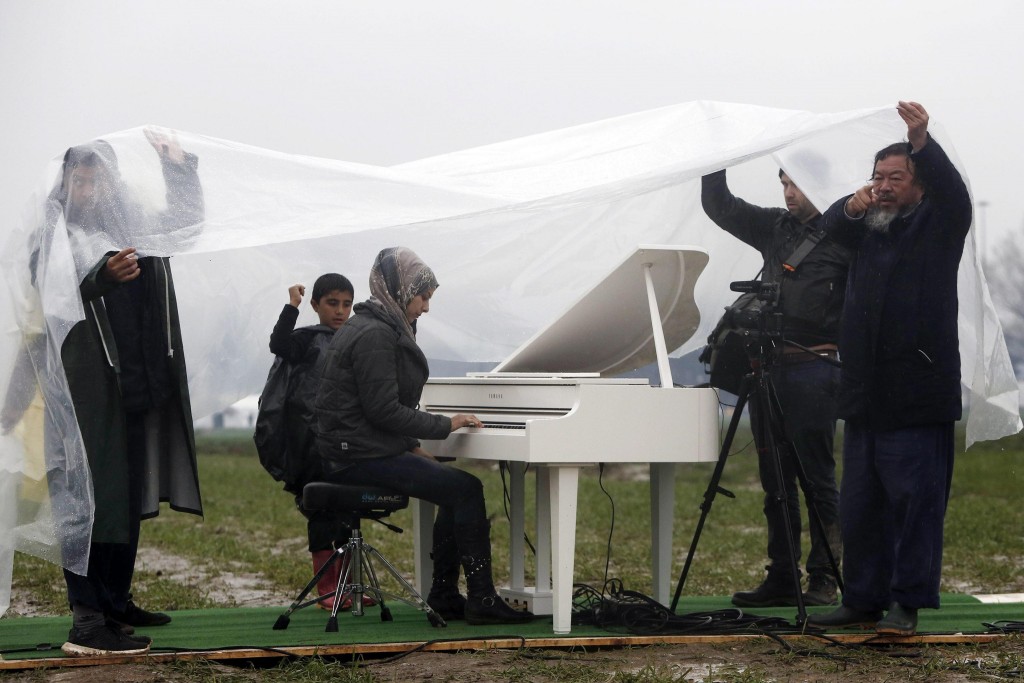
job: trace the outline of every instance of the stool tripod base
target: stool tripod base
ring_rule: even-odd
[[[393,620],[390,608],[386,605],[386,599],[394,599],[425,612],[430,624],[435,627],[447,627],[446,621],[437,612],[433,610],[416,590],[375,548],[365,543],[360,531],[357,527],[352,532],[352,537],[346,544],[337,549],[303,589],[284,614],[280,615],[273,627],[274,631],[288,628],[291,614],[298,610],[332,598],[334,602],[325,630],[331,632],[338,632],[338,612],[346,597],[351,599],[351,614],[356,617],[364,616],[363,595],[373,598],[380,609],[381,621],[388,622]],[[328,572],[333,565],[347,559],[333,593],[306,600],[307,595],[313,590],[322,576]],[[382,591],[374,564],[381,566],[403,587],[405,596]]]

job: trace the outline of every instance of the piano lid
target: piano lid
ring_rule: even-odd
[[[691,337],[699,325],[700,315],[694,299],[694,284],[709,260],[707,252],[699,247],[639,245],[637,249],[547,327],[535,335],[496,367],[493,372],[512,373],[530,372],[541,373],[597,372],[607,376],[645,366],[657,358],[645,274],[645,264],[651,264],[650,271],[668,352],[675,350]]]

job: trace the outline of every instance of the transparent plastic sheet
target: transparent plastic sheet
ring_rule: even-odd
[[[699,206],[700,175],[761,160],[770,170],[757,180],[772,191],[760,204],[779,204],[773,162],[783,167],[820,209],[867,180],[874,151],[905,136],[905,126],[891,107],[823,115],[742,105],[693,102],[385,168],[291,155],[179,132],[180,147],[196,157],[206,207],[202,222],[169,227],[159,218],[175,211],[158,155],[141,127],[104,137],[116,159],[126,203],[124,234],[80,234],[53,206],[54,179],[60,177],[63,155],[50,163],[20,226],[9,227],[2,240],[5,295],[0,300],[0,396],[17,396],[26,408],[0,441],[0,610],[9,591],[9,562],[14,549],[49,559],[75,571],[84,570],[92,518],[91,481],[58,350],[70,328],[84,317],[78,282],[95,257],[133,240],[141,255],[171,256],[194,415],[200,418],[262,388],[271,359],[266,343],[289,286],[331,271],[345,273],[356,286],[356,300],[366,299],[369,268],[381,247],[408,245],[434,270],[441,285],[420,328],[419,341],[429,358],[499,361],[557,315],[638,244],[690,244],[706,248],[712,257],[694,292],[702,315],[701,328],[676,354],[699,348],[733,294],[727,283],[749,278],[759,269],[759,255],[710,223]],[[970,392],[969,443],[1019,431],[1016,382],[978,263],[972,233],[961,265],[960,324],[964,384]],[[931,131],[964,173],[951,142],[934,123]],[[45,255],[34,282],[28,256],[36,251]],[[737,194],[756,201],[743,187],[733,187]]]

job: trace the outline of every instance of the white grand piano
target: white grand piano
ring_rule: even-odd
[[[693,294],[694,284],[709,259],[704,249],[675,246],[640,246],[557,319],[489,373],[475,373],[459,378],[430,378],[423,391],[420,408],[436,414],[474,413],[484,426],[459,430],[443,441],[424,441],[424,448],[436,456],[505,461],[510,465],[511,557],[511,587],[500,591],[509,603],[524,605],[536,614],[553,614],[554,633],[570,633],[578,479],[581,466],[616,462],[650,463],[653,596],[667,605],[672,577],[672,529],[674,498],[674,463],[718,460],[718,400],[712,389],[674,388],[667,354],[692,336],[700,320]],[[527,465],[533,466],[537,478],[536,587],[524,587],[524,480]],[[416,574],[422,590],[429,589],[432,505],[420,501],[414,508],[416,543]],[[646,379],[614,378],[618,374],[656,361],[662,386],[651,386]]]

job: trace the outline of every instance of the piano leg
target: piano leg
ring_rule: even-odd
[[[555,465],[537,467],[537,538],[536,591],[542,595],[550,581],[552,591],[553,631],[558,634],[571,633],[572,591],[573,587],[579,465]],[[432,579],[432,562],[430,554],[435,506],[427,501],[412,499],[414,534],[415,585],[422,595],[428,594]],[[516,588],[516,563],[519,562],[518,588],[522,589],[524,582],[523,504],[512,505],[512,520],[510,544],[513,571],[512,584]],[[524,492],[525,466],[521,463],[511,463],[511,483],[510,497],[514,500]],[[671,514],[667,514],[668,520],[671,525]]]
[[[571,630],[571,619],[578,484],[579,466],[573,465],[550,465],[549,498],[551,502],[551,520],[552,534],[551,538],[553,601],[553,630],[555,634],[568,634]]]
[[[674,501],[675,463],[650,463],[650,472],[651,546],[652,550],[652,596],[663,605],[669,605],[671,583],[672,579]]]
[[[430,554],[432,548],[433,532],[433,525],[436,506],[428,501],[413,498],[410,501],[413,513],[413,519],[415,586],[418,592],[426,599],[432,584],[432,561]]]
[[[538,494],[535,499],[536,513],[536,573],[535,590],[538,596],[550,594],[551,588],[551,532],[552,528],[551,501],[550,496],[546,496],[541,492],[550,491],[550,469],[546,467],[535,467],[536,483],[535,490]]]
[[[508,462],[509,469],[510,557],[510,587],[499,589],[499,594],[515,608],[519,609],[524,605],[536,615],[552,615],[551,566],[551,533],[550,476],[547,466],[534,467],[536,497],[535,498],[536,524],[534,542],[535,551],[536,581],[534,586],[526,586],[525,518],[526,464],[522,462]]]
[[[524,546],[525,524],[524,520],[525,498],[525,472],[526,466],[525,462],[512,461],[507,463],[509,470],[510,528],[509,544],[510,552],[510,588],[515,591],[523,591],[525,584],[525,557]]]

